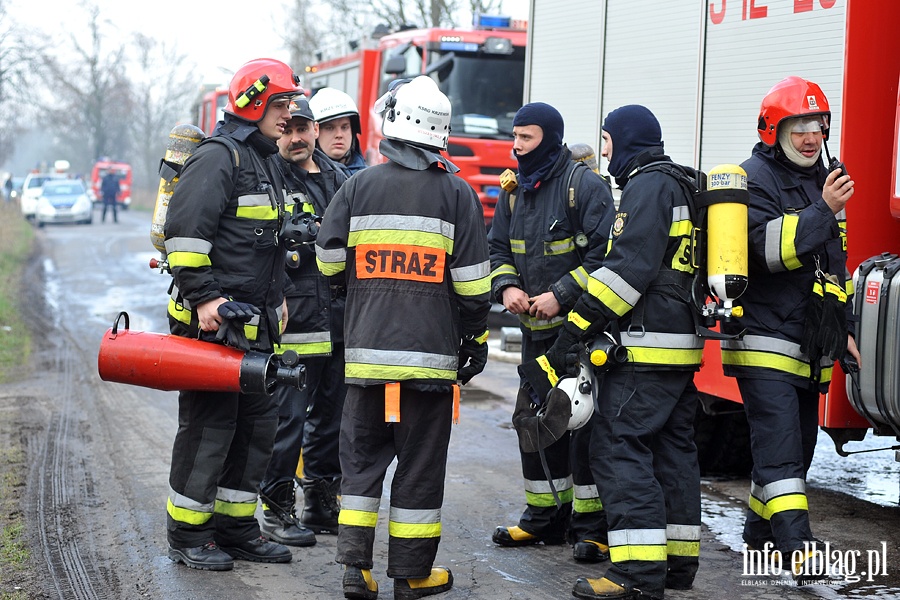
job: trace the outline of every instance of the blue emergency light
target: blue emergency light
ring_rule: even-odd
[[[474,26],[477,28],[510,28],[511,24],[511,17],[492,15],[476,14]]]

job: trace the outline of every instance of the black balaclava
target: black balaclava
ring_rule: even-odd
[[[536,148],[524,155],[514,154],[518,162],[519,185],[529,192],[538,188],[542,180],[548,175],[555,165],[563,148],[562,142],[564,130],[564,124],[561,114],[553,107],[545,103],[536,102],[524,105],[517,112],[513,120],[513,126],[537,125],[542,129],[543,139]]]
[[[612,140],[612,158],[609,164],[609,172],[616,180],[617,185],[622,186],[627,179],[629,167],[638,155],[651,148],[663,149],[663,142],[661,138],[661,128],[659,122],[650,110],[643,106],[637,105],[626,105],[611,111],[607,116],[602,127],[610,136]]]

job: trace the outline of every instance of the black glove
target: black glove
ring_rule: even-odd
[[[216,340],[246,352],[250,350],[249,342],[244,331],[244,324],[250,321],[253,317],[261,314],[260,310],[252,304],[233,301],[226,301],[217,308],[218,313],[223,318],[216,335]]]
[[[567,373],[571,375],[577,375],[577,365],[581,349],[580,336],[574,332],[570,330],[567,326],[563,326],[558,335],[552,347],[546,352],[545,356],[550,365],[556,372],[558,377],[562,377]]]
[[[457,378],[462,384],[466,384],[476,375],[480,374],[484,369],[486,365],[488,357],[488,347],[486,341],[480,342],[475,339],[468,339],[463,340],[459,348],[459,361],[457,374]]]
[[[838,284],[826,279],[824,286],[824,298],[822,304],[822,311],[821,324],[819,328],[819,344],[823,356],[827,356],[832,360],[838,360],[842,359],[847,350],[848,338],[848,329],[845,310],[847,295],[844,289]]]
[[[808,356],[811,360],[816,361],[821,357],[821,348],[819,344],[819,330],[822,321],[823,307],[823,287],[820,281],[816,280],[813,285],[813,292],[808,301],[803,333],[802,334],[800,344],[800,351]]]

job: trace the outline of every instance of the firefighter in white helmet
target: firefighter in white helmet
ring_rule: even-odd
[[[345,565],[342,585],[345,598],[376,599],[379,588],[372,575],[375,530],[386,471],[396,456],[398,461],[390,496],[387,576],[394,579],[394,598],[409,600],[450,590],[454,581],[449,569],[433,566],[441,536],[441,514],[451,422],[458,411],[459,387],[483,370],[487,360],[487,319],[490,308],[490,271],[482,208],[475,191],[457,173],[459,169],[439,153],[446,148],[450,125],[450,102],[428,76],[402,81],[375,104],[383,115],[381,152],[389,161],[358,172],[339,189],[328,207],[315,245],[321,272],[347,287],[345,326],[346,383],[349,387],[342,416],[339,452],[343,479],[336,561]]]
[[[325,87],[318,90],[309,101],[319,127],[319,137],[316,144],[328,157],[342,165],[347,174],[351,175],[367,166],[361,151],[358,137],[361,133],[360,117],[357,105],[349,95],[337,89]]]

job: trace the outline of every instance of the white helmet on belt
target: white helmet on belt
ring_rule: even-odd
[[[578,429],[585,425],[594,413],[594,400],[591,392],[592,384],[587,368],[582,367],[576,377],[566,377],[559,380],[556,387],[567,395],[570,401],[570,417],[567,427],[569,431]]]
[[[342,117],[349,117],[351,124],[351,128],[354,135],[359,135],[361,131],[359,111],[356,104],[348,94],[335,88],[326,87],[318,90],[308,102],[318,124]]]
[[[382,131],[385,138],[395,139],[439,150],[446,149],[450,130],[451,107],[449,99],[439,89],[434,80],[426,76],[419,76],[410,80],[400,80],[391,86],[390,90],[375,103],[375,111],[383,115]]]

